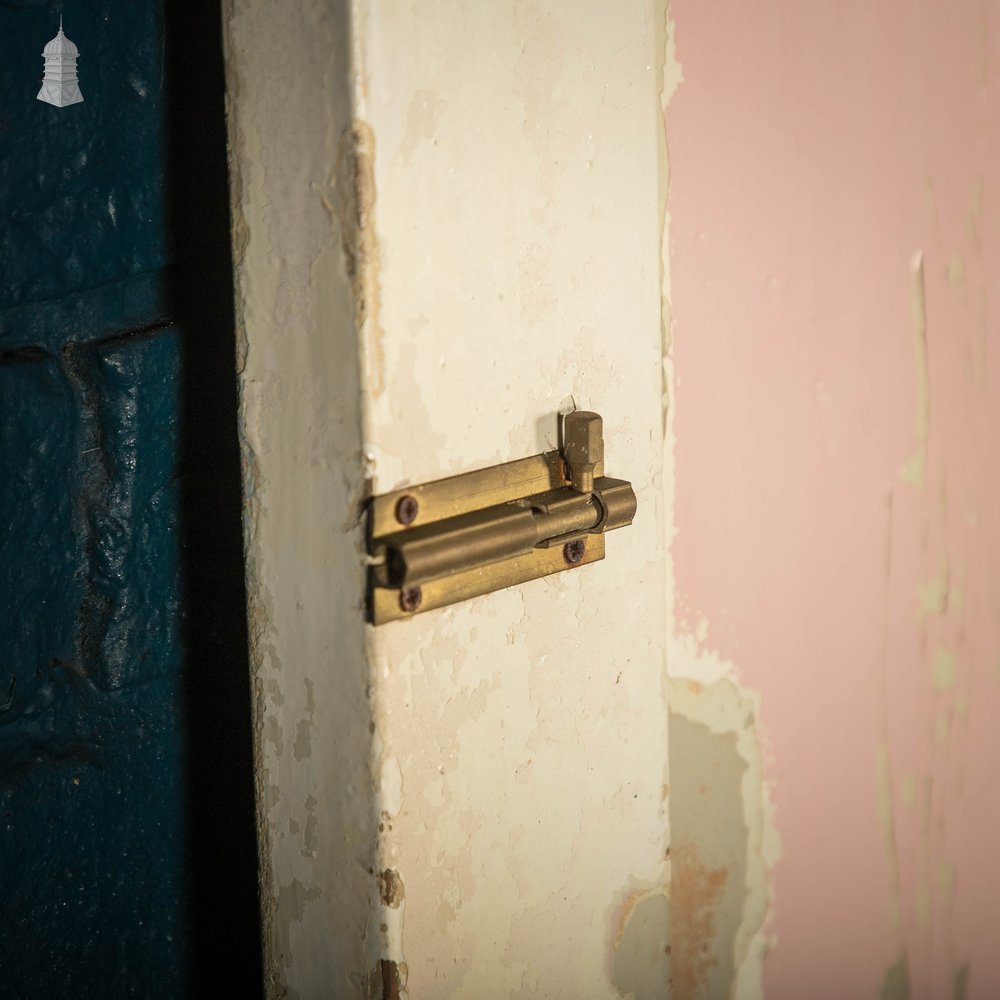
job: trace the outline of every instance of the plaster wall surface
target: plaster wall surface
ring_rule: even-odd
[[[756,971],[722,984],[741,997],[995,997],[999,991],[1000,788],[996,780],[1000,699],[1000,475],[994,460],[1000,413],[998,306],[1000,23],[992,3],[674,3],[675,82],[666,117],[670,172],[671,423],[668,468],[675,499],[672,509],[670,670],[673,680],[672,774],[705,767],[707,740],[691,719],[714,725],[720,737],[747,732],[737,713],[718,708],[726,698],[755,706],[752,729],[764,780],[740,809],[742,820],[766,834],[750,861],[773,867]],[[745,877],[721,847],[707,868],[677,854],[683,830],[706,831],[711,814],[694,794],[672,804],[676,992],[682,886],[695,891],[686,911],[716,943],[704,968],[685,958],[685,996],[715,996],[718,968],[733,960],[724,922],[742,902],[725,903],[705,871]],[[733,752],[716,741],[721,778],[732,771]]]

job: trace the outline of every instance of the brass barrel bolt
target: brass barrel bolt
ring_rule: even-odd
[[[605,476],[603,422],[597,412],[581,410],[564,415],[560,429],[561,449],[420,484],[413,483],[373,498],[367,503],[367,617],[375,625],[406,618],[558,572],[580,569],[605,557],[605,533],[630,524],[636,512],[636,496],[630,482]],[[426,600],[421,588],[428,587]]]

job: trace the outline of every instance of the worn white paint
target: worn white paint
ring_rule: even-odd
[[[238,292],[245,351],[242,381],[251,600],[270,990],[300,997],[356,996],[379,958],[396,962],[409,997],[620,996],[614,983],[650,981],[614,959],[628,913],[666,885],[668,835],[661,310],[661,130],[662,10],[643,0],[619,3],[413,4],[355,1],[349,26],[342,6],[316,0],[292,6],[249,0],[227,10]],[[556,412],[569,402],[604,414],[608,474],[632,479],[640,504],[634,526],[609,536],[606,561],[379,629],[361,625],[363,554],[355,516],[362,494],[518,458],[556,445]],[[629,956],[654,954],[666,930],[643,908],[644,939],[629,938]]]
[[[370,874],[375,830],[369,764],[368,662],[359,605],[363,576],[360,539],[355,526],[363,485],[360,422],[361,393],[350,289],[343,270],[336,221],[324,207],[322,195],[351,112],[348,66],[349,28],[345,9],[317,0],[297,5],[231,2],[225,11],[236,271],[251,649],[254,682],[265,951],[270,996],[358,995],[368,965],[361,946],[374,892]]]

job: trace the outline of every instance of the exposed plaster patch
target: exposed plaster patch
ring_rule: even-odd
[[[669,744],[671,771],[670,809],[671,839],[672,960],[675,997],[762,996],[762,965],[770,943],[764,924],[771,898],[770,871],[780,852],[764,776],[758,697],[725,678],[706,685],[689,679],[670,680]],[[678,661],[677,670],[697,670],[698,661]]]
[[[700,686],[712,685],[718,682],[728,680],[733,670],[732,664],[720,656],[715,650],[700,643],[695,635],[689,632],[681,632],[671,635],[668,659],[671,675],[678,678],[685,676]]]
[[[634,1000],[660,1000],[668,994],[671,977],[670,916],[670,900],[662,888],[632,896],[622,908],[619,927],[613,943],[612,982],[622,997],[630,997]]]
[[[398,1000],[406,996],[406,968],[405,964],[383,959],[378,961],[369,974],[367,988],[367,1000]]]
[[[398,908],[405,897],[405,892],[403,884],[398,872],[392,869],[386,869],[378,876],[380,891],[380,898],[383,904],[394,909]]]
[[[361,338],[366,387],[377,398],[384,390],[384,337],[380,322],[380,263],[379,246],[375,228],[375,206],[376,192],[374,174],[375,140],[373,131],[367,123],[355,118],[338,143],[334,177],[335,208],[340,224],[341,241],[348,281],[352,292],[355,312],[355,328]]]
[[[669,742],[673,786],[671,802],[672,838],[671,852],[673,928],[674,995],[685,998],[724,996],[733,992],[736,937],[743,917],[747,893],[748,827],[742,813],[741,783],[748,763],[740,756],[736,731],[717,731],[679,711],[671,710]],[[705,687],[698,693],[705,698]]]
[[[763,959],[772,942],[764,926],[771,898],[770,872],[781,851],[764,774],[759,696],[736,683],[736,667],[705,646],[710,623],[703,618],[696,635],[682,628],[677,620],[681,602],[673,558],[667,554],[669,753],[670,766],[671,906],[673,988],[675,997],[762,997]],[[673,518],[676,473],[674,415],[671,403],[675,374],[671,351],[674,337],[670,268],[669,155],[666,131],[660,147],[662,401],[667,542],[678,530]],[[675,29],[667,4],[658,4],[660,107],[662,113],[684,78],[676,51]]]
[[[727,887],[738,884],[726,867],[709,867],[702,858],[697,840],[693,839],[676,845],[673,852],[673,878],[671,887],[675,916],[673,951],[675,956],[673,981],[674,993],[678,998],[693,998],[731,995],[733,985],[732,936],[720,931],[719,923],[724,915],[723,897]]]
[[[374,893],[372,897],[365,935],[365,951],[369,962],[377,960],[374,969],[378,970],[379,962],[387,963],[404,972],[398,986],[405,991],[405,964],[403,960],[403,931],[405,911],[405,888],[399,873],[396,869],[386,867],[380,870],[372,870]],[[388,853],[384,834],[379,840],[380,853]],[[394,979],[383,980],[383,986],[392,985]]]

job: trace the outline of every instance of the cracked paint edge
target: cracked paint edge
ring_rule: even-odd
[[[747,861],[746,896],[736,936],[732,996],[746,999],[763,997],[763,961],[777,940],[772,928],[771,872],[781,853],[769,781],[766,775],[766,738],[760,716],[760,695],[739,683],[737,667],[680,627],[677,616],[678,593],[676,569],[670,544],[678,531],[674,515],[676,496],[676,434],[672,402],[676,375],[673,354],[674,333],[670,266],[669,135],[665,126],[660,147],[661,202],[661,333],[663,352],[663,378],[664,476],[667,552],[667,667],[670,710],[708,726],[712,732],[736,734],[738,752],[745,765],[741,786],[743,812],[747,823]],[[676,27],[668,0],[657,0],[657,23],[663,27],[658,46],[661,112],[665,116],[670,101],[685,79],[676,46]]]

